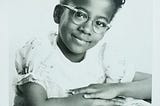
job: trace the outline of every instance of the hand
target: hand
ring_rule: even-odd
[[[91,99],[95,101],[93,102],[92,106],[124,106],[124,105],[126,101],[124,98],[117,98],[115,99],[107,99],[109,100],[105,99],[107,100],[103,99]]]
[[[125,99],[123,98],[119,98],[107,100],[103,99],[87,99],[83,98],[83,94],[77,94],[70,96],[67,100],[66,99],[67,103],[69,103],[69,106],[76,106],[74,105],[79,106],[123,106],[125,102]]]
[[[94,98],[107,99],[111,99],[121,95],[118,94],[120,94],[120,90],[119,85],[121,84],[117,83],[112,83],[110,84],[92,84],[86,87],[79,88],[70,90],[70,93],[75,94],[80,94],[80,93],[84,94],[84,98]]]

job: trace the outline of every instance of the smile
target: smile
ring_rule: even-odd
[[[75,41],[80,44],[84,44],[91,43],[91,41],[87,41],[77,37],[78,36],[76,36],[72,34],[71,35],[72,37],[74,41]]]

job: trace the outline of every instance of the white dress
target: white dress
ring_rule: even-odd
[[[68,96],[68,95],[67,91],[70,89],[82,87],[95,83],[114,83],[131,82],[133,79],[135,72],[134,66],[129,64],[124,57],[119,55],[118,52],[116,52],[110,48],[109,47],[108,48],[106,43],[100,43],[95,47],[87,51],[87,52],[83,61],[76,63],[72,62],[66,58],[58,47],[56,42],[56,38],[57,38],[56,34],[53,34],[48,37],[40,39],[35,38],[28,42],[17,52],[15,64],[16,64],[17,76],[18,80],[17,81],[17,85],[21,85],[25,83],[32,82],[38,83],[39,84],[46,90],[48,98],[55,97],[64,97]],[[24,102],[23,96],[19,93],[18,92],[16,96],[14,102],[15,106],[23,106],[23,102]],[[132,102],[125,102],[127,103],[123,106],[144,106],[142,105],[132,105],[127,104]],[[29,71],[25,74],[23,73],[25,69],[25,67],[29,67]],[[127,99],[131,101],[134,100],[135,102],[135,99]]]

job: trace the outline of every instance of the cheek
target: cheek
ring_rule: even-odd
[[[66,17],[62,18],[62,21],[61,21],[59,29],[61,30],[61,33],[67,34],[67,33],[72,31],[76,29],[77,27],[77,26],[73,24],[72,19],[68,17]]]
[[[93,40],[93,41],[98,43],[102,38],[103,40],[104,34],[99,34],[95,35],[95,36]]]
[[[68,11],[64,11],[64,12],[61,17],[59,27],[60,30],[65,31],[64,29],[68,28],[70,26],[71,20],[70,16],[69,15]]]
[[[100,35],[96,35],[93,39],[91,45],[91,47],[94,47],[102,38],[103,40],[104,35],[98,34]]]

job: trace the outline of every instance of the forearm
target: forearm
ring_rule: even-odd
[[[69,96],[71,97],[57,98],[49,98],[45,100],[37,101],[39,102],[35,102],[33,103],[32,101],[32,104],[28,104],[26,105],[35,106],[91,106],[92,103],[91,100],[87,99],[84,99],[82,96],[82,94],[77,94],[79,95]]]
[[[85,100],[82,96],[82,94],[77,94],[79,95],[69,96],[71,97],[59,98],[52,98],[48,99],[45,101],[45,105],[42,106],[91,106],[91,102],[92,103],[90,100],[86,99]]]
[[[72,96],[66,97],[52,98],[48,98],[46,90],[40,85],[36,83],[28,83],[24,84],[20,86],[18,86],[18,89],[23,93],[23,97],[25,102],[25,106],[91,106],[92,104],[91,100],[87,99],[84,99],[82,95],[83,94],[70,95]]]
[[[67,98],[49,98],[45,100],[41,103],[40,102],[40,106],[69,106],[69,102],[65,102],[67,101]],[[38,106],[39,106],[39,105],[38,104]]]
[[[105,83],[91,84],[88,86],[80,88],[70,90],[74,94],[78,94],[83,93],[85,98],[91,98],[96,99],[94,98],[108,99],[112,99],[118,96],[133,97],[133,98],[146,99],[150,99],[151,97],[151,90],[152,84],[151,75],[147,75],[142,73],[136,73],[136,74],[134,78],[133,82],[123,83]]]
[[[128,83],[122,83],[118,85],[119,87],[119,92],[120,90],[119,95],[119,96],[134,97],[134,98],[145,99],[150,99],[151,97],[152,86],[152,82],[151,78],[149,78],[139,81],[132,82]]]

